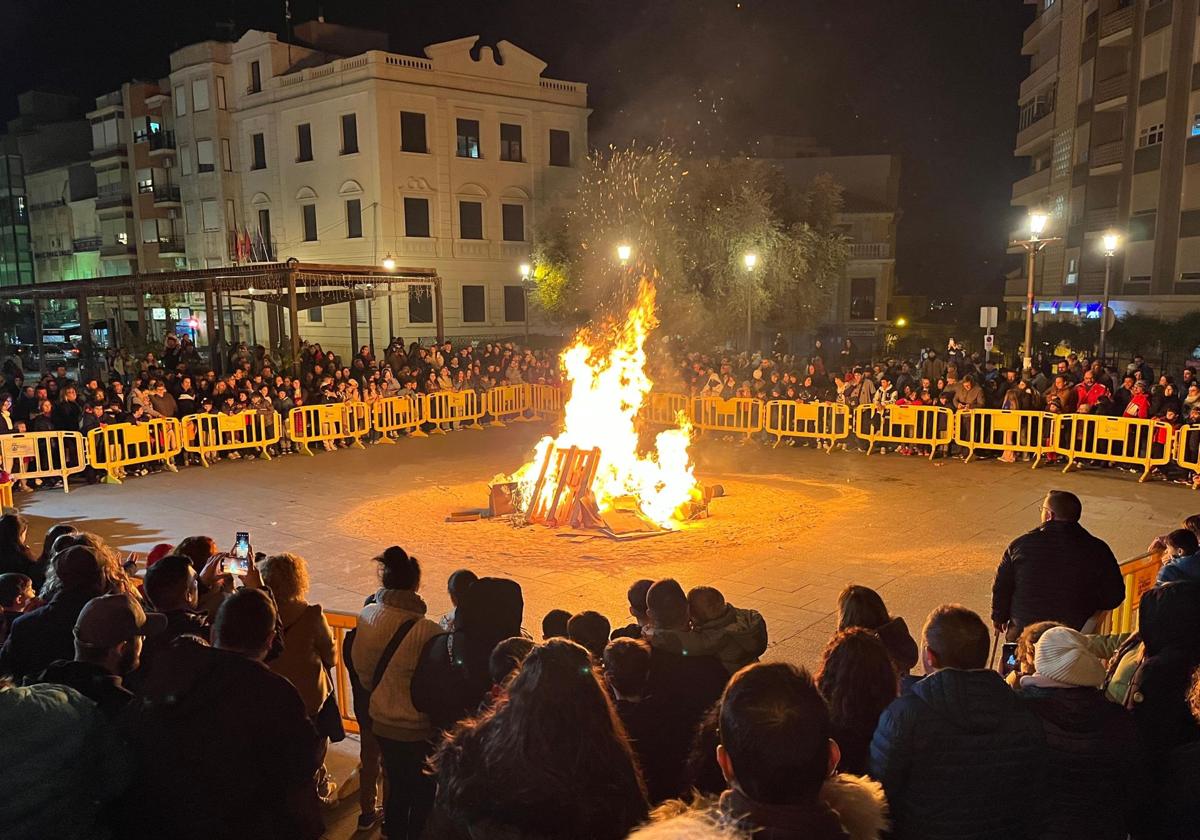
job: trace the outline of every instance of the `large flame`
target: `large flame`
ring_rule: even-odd
[[[544,462],[555,448],[601,449],[600,464],[592,487],[600,512],[611,510],[621,497],[633,497],[643,515],[665,529],[677,527],[676,515],[686,502],[701,495],[688,452],[692,428],[684,416],[677,418],[678,426],[657,434],[653,451],[640,454],[637,417],[653,385],[645,370],[646,358],[644,347],[648,335],[656,326],[654,285],[643,279],[635,303],[622,323],[614,324],[606,338],[598,340],[581,331],[560,358],[572,388],[564,409],[564,427],[558,437],[545,436],[536,446],[533,459],[514,474],[526,511],[532,503],[532,495]],[[556,463],[548,464],[542,494],[547,502],[554,494]]]

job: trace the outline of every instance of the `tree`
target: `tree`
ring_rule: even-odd
[[[559,322],[580,324],[611,307],[627,307],[641,274],[656,274],[660,319],[670,333],[693,338],[741,338],[748,299],[756,322],[797,329],[813,325],[827,309],[834,285],[845,269],[847,242],[835,226],[842,193],[830,178],[820,178],[805,190],[792,189],[778,171],[762,161],[745,158],[684,161],[667,147],[615,149],[589,156],[572,205],[552,211],[535,233],[535,303]],[[621,267],[614,252],[621,241],[632,245],[634,266]],[[747,252],[758,256],[754,269],[748,272],[743,259]]]

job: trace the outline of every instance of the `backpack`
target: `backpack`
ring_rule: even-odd
[[[457,644],[462,645],[461,634],[452,632],[434,635],[423,648],[411,681],[411,694],[414,707],[429,717],[433,726],[440,731],[451,729],[456,723],[474,712],[480,700],[473,688],[468,670],[461,655],[455,656],[456,635],[460,637]]]

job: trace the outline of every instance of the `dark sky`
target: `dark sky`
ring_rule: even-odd
[[[1022,167],[1013,157],[1017,89],[1027,63],[1019,53],[1021,33],[1032,13],[1021,0],[666,0],[292,0],[293,17],[300,22],[322,9],[328,20],[387,30],[394,50],[417,55],[424,44],[478,33],[489,43],[506,38],[548,61],[548,75],[590,83],[592,144],[670,138],[708,150],[737,151],[763,133],[810,134],[840,153],[899,153],[903,172],[898,274],[903,291],[954,294],[982,290],[1003,272],[1006,232],[1014,227],[1008,195]],[[165,76],[171,49],[214,35],[216,21],[232,21],[237,32],[250,27],[281,30],[284,0],[106,0],[4,0],[0,31],[0,117],[12,116],[18,92],[37,86],[94,96],[131,79]]]

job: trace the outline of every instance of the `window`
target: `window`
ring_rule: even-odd
[[[251,61],[249,64],[249,78],[248,93],[256,93],[262,90],[261,70],[259,61]]]
[[[405,235],[409,237],[430,237],[429,199],[405,197],[403,201],[404,215]]]
[[[252,157],[251,170],[260,170],[266,168],[265,138],[262,133],[256,133],[251,136],[252,146]]]
[[[348,238],[360,238],[363,236],[362,229],[362,220],[361,201],[358,199],[345,200],[346,224]]]
[[[474,201],[459,201],[459,235],[461,239],[483,240],[482,203]]]
[[[356,115],[352,113],[342,115],[341,120],[342,145],[341,154],[345,155],[359,152],[357,132]]]
[[[462,321],[466,323],[479,323],[485,321],[485,304],[484,287],[480,285],[462,285]]]
[[[185,229],[187,233],[194,233],[198,231],[197,210],[196,204],[189,202],[184,207]]]
[[[307,204],[302,206],[302,217],[303,241],[317,241],[317,220],[315,204]]]
[[[271,230],[270,213],[269,209],[262,208],[258,210],[258,232],[263,242],[269,247],[271,240]]]
[[[215,169],[213,140],[209,139],[197,140],[197,169],[199,173],[213,172]]]
[[[215,77],[217,108],[221,110],[227,110],[227,104],[225,83],[223,77],[219,75]]]
[[[502,204],[502,238],[506,241],[525,241],[524,226],[524,206],[516,204]]]
[[[564,130],[549,129],[549,145],[550,149],[549,162],[551,166],[563,166],[567,167],[571,166],[570,145],[570,133]]]
[[[190,145],[180,145],[179,151],[182,176],[191,176],[194,171],[193,153]]]
[[[1144,148],[1160,144],[1163,142],[1165,135],[1165,127],[1163,123],[1155,123],[1140,130],[1138,142],[1138,148]]]
[[[433,323],[433,313],[432,296],[428,287],[416,286],[410,286],[408,292],[409,323]]]
[[[158,223],[158,219],[145,219],[141,221],[142,243],[157,243],[159,240]]]
[[[475,120],[464,119],[458,118],[456,122],[457,128],[457,138],[456,153],[458,157],[480,159],[479,121]]]
[[[197,79],[192,81],[192,91],[193,111],[198,112],[204,111],[209,109],[209,92],[207,79]]]
[[[368,322],[369,316],[369,301],[366,299],[355,299],[355,318],[357,323],[364,324]]]
[[[524,321],[526,316],[525,291],[522,286],[505,285],[504,290],[504,317],[506,322],[519,322]]]
[[[139,169],[137,172],[137,189],[138,193],[153,193],[153,174],[151,169]]]
[[[1065,285],[1076,285],[1078,282],[1078,258],[1072,256],[1068,261],[1067,271],[1065,281]]]
[[[519,162],[523,160],[522,153],[522,127],[516,124],[500,123],[500,160]]]
[[[218,202],[214,199],[206,199],[201,202],[202,229],[205,231],[218,231],[221,229]]]
[[[1190,131],[1190,136],[1195,137],[1200,135],[1200,114],[1195,114]]]
[[[405,152],[422,153],[427,153],[426,116],[422,113],[402,111],[400,115],[401,135],[401,150]]]
[[[318,306],[314,306],[306,310],[308,322],[311,323],[323,323],[323,314],[322,307]]]
[[[225,204],[226,226],[228,230],[237,230],[236,217],[236,207],[233,199],[226,199]]]
[[[231,145],[229,138],[221,138],[221,144],[222,166],[224,172],[233,172]]]
[[[186,94],[186,89],[184,85],[178,85],[174,87],[173,95],[175,114],[178,117],[186,115],[187,111]]]
[[[851,320],[873,320],[875,316],[875,307],[876,283],[875,278],[869,277],[865,278],[852,278],[851,283],[849,316]]]
[[[297,162],[313,161],[313,154],[311,130],[310,124],[305,123],[297,125]]]

